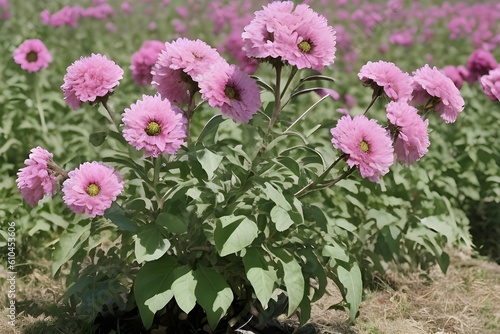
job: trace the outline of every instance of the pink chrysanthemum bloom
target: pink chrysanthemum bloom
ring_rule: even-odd
[[[380,94],[385,93],[392,101],[408,101],[411,97],[413,89],[412,85],[413,81],[410,75],[397,67],[394,63],[382,61],[373,62],[369,61],[360,70],[358,77],[364,86],[368,86],[374,89],[374,94]]]
[[[413,72],[414,85],[413,98],[410,102],[413,106],[424,105],[428,107],[434,107],[435,110],[445,122],[450,123],[455,122],[458,115],[464,108],[464,101],[453,81],[435,67],[431,68],[427,65]]]
[[[103,215],[106,209],[110,207],[112,203],[122,191],[124,183],[120,174],[112,168],[96,162],[87,162],[82,164],[76,169],[68,173],[68,177],[63,183],[62,192],[64,193],[63,198],[64,203],[75,213],[86,214],[92,217],[99,215]]]
[[[150,85],[153,77],[151,73],[152,68],[156,62],[161,51],[165,49],[165,45],[163,42],[155,40],[150,40],[144,42],[139,50],[133,54],[131,61],[131,69],[135,83],[140,86],[145,86]]]
[[[255,17],[244,29],[242,34],[243,42],[243,49],[249,57],[262,58],[279,58],[300,69],[309,68],[320,71],[325,67],[334,63],[336,49],[336,39],[335,32],[332,27],[328,26],[326,18],[313,11],[307,4],[296,5],[295,9],[292,1],[276,2],[263,6],[263,10],[255,12]]]
[[[428,120],[424,120],[418,115],[418,111],[415,107],[411,106],[406,102],[399,101],[397,102],[390,102],[386,107],[388,119],[395,131],[397,136],[396,140],[394,144],[394,148],[398,161],[402,163],[412,164],[424,156],[427,152],[430,144],[428,132]]]
[[[61,88],[63,90],[67,104],[74,108],[75,104],[68,101],[67,98],[69,96],[74,97],[82,102],[95,102],[97,99],[105,97],[113,91],[123,77],[123,70],[113,61],[106,58],[108,57],[98,54],[93,54],[89,57],[83,57],[75,62],[67,68],[67,72],[64,77],[64,82]]]
[[[207,74],[206,78],[200,81],[200,90],[204,98],[208,100],[209,105],[213,107],[219,107],[222,113],[230,117],[236,122],[247,123],[259,109],[261,105],[260,91],[255,81],[234,65],[228,67],[224,66],[220,69],[216,67],[213,69],[212,74]],[[210,79],[217,77],[217,73],[225,73],[225,76],[220,76],[220,83]],[[206,87],[205,84],[217,82],[213,87]],[[206,91],[210,89],[213,90],[210,94]]]
[[[17,172],[18,177],[16,181],[18,189],[19,189],[23,197],[31,206],[35,206],[45,195],[53,196],[57,191],[57,176],[48,166],[50,160],[52,159],[53,155],[46,150],[40,147],[37,147],[32,149],[28,159],[25,160],[26,167],[20,169],[18,173]]]
[[[14,52],[14,61],[21,66],[22,69],[31,72],[36,72],[44,68],[47,68],[50,62],[52,62],[52,58],[46,47],[42,41],[38,39],[28,39],[21,44]]]
[[[124,139],[138,150],[145,149],[145,157],[156,157],[163,153],[174,154],[181,146],[185,141],[187,136],[186,129],[186,120],[181,110],[177,106],[172,106],[167,99],[163,99],[158,94],[154,96],[149,96],[143,95],[143,99],[138,101],[129,108],[126,108],[123,114],[123,122],[126,128],[123,131]]]
[[[492,70],[486,75],[485,75],[480,78],[480,82],[483,91],[491,101],[500,101],[500,66],[499,68]]]
[[[338,122],[335,128],[331,129],[332,139],[333,146],[348,155],[347,163],[350,167],[357,166],[359,169],[362,177],[367,178],[371,181],[378,182],[382,176],[389,172],[389,167],[394,163],[394,151],[391,139],[387,131],[383,128],[373,119],[369,120],[365,115],[360,115],[353,118],[349,116],[343,116]]]
[[[191,92],[198,90],[197,86],[200,76],[210,71],[214,64],[224,61],[217,51],[201,40],[189,40],[185,38],[179,38],[173,42],[165,44],[165,49],[160,54],[151,72],[153,76],[152,83],[160,94],[165,98],[174,103],[179,103],[183,104],[189,102]]]
[[[466,67],[468,71],[468,75],[467,80],[470,83],[477,81],[480,77],[488,73],[489,71],[498,67],[498,63],[492,54],[488,50],[477,49],[472,53],[468,59]]]

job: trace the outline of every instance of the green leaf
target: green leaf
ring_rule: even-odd
[[[196,152],[196,156],[202,167],[205,171],[209,179],[213,178],[214,173],[217,169],[221,162],[223,158],[223,157],[218,155],[207,149],[203,149],[205,150],[200,150]]]
[[[97,147],[101,145],[105,140],[107,136],[107,132],[98,132],[90,134],[89,138],[89,142],[95,147]]]
[[[163,238],[160,228],[156,225],[152,224],[144,227],[137,235],[135,242],[135,253],[138,263],[142,263],[146,261],[152,261],[158,259],[164,255],[170,247],[170,243],[168,239]]]
[[[317,255],[312,249],[308,248],[304,248],[297,251],[297,253],[301,256],[305,263],[302,267],[304,272],[311,274],[311,276],[315,277],[317,282],[317,288],[314,288],[315,290],[313,297],[311,299],[312,302],[319,300],[325,293],[328,281],[327,280],[327,275],[323,266],[318,259]]]
[[[225,315],[231,304],[234,298],[233,293],[223,276],[222,276],[212,268],[200,267],[194,272],[194,276],[197,282],[195,293],[198,302],[205,311],[210,327],[214,330],[222,317]]]
[[[453,227],[449,225],[449,224],[438,217],[436,216],[430,216],[422,219],[420,221],[423,225],[439,233],[440,234],[445,236],[448,242],[452,241],[454,240],[454,236],[455,234],[453,230]]]
[[[252,243],[258,235],[258,228],[256,223],[244,216],[226,216],[219,218],[216,222],[216,227],[214,233],[214,239],[217,251],[219,252],[220,256],[225,256],[239,251]]]
[[[176,216],[169,213],[160,213],[157,218],[155,222],[157,225],[162,226],[167,228],[169,232],[176,234],[182,234],[186,232],[187,232],[187,226],[184,221],[184,220]]]
[[[291,211],[292,209],[291,205],[290,204],[282,193],[282,192],[279,191],[268,182],[266,182],[265,185],[266,188],[262,190],[264,190],[266,195],[268,199],[272,201],[283,209],[287,211]]]
[[[293,225],[293,221],[290,216],[288,212],[281,207],[277,205],[271,209],[270,215],[271,219],[275,224],[277,231],[282,232],[286,230],[291,226]]]
[[[68,230],[63,234],[59,241],[55,246],[52,262],[51,270],[53,277],[57,273],[61,266],[72,258],[78,251],[81,247],[88,239],[90,235],[91,223],[89,219],[86,219],[81,221],[74,225],[70,226]]]
[[[190,312],[196,305],[196,300],[195,291],[197,283],[194,276],[194,273],[187,264],[186,266],[179,267],[174,270],[174,275],[176,278],[172,285],[171,289],[178,305],[186,314]]]
[[[355,319],[362,299],[362,288],[363,290],[361,272],[358,265],[355,261],[350,267],[346,268],[341,265],[339,265],[337,269],[338,279],[345,290],[343,293],[344,294],[344,298],[347,303],[349,307],[349,317],[352,322]]]
[[[171,288],[175,278],[174,271],[178,264],[175,257],[167,256],[155,261],[146,263],[138,272],[134,284],[134,294],[144,326],[149,329],[151,326],[156,312],[164,307],[170,301],[173,296]]]
[[[304,295],[305,285],[304,277],[302,271],[301,267],[297,260],[293,257],[287,252],[281,249],[273,249],[272,251],[278,258],[282,266],[284,272],[283,281],[286,288],[287,293],[288,297],[288,316],[291,316],[298,307],[302,300]]]
[[[263,309],[267,309],[268,303],[272,296],[274,291],[274,286],[277,279],[276,269],[272,267],[272,265],[265,260],[262,254],[262,250],[255,248],[248,248],[244,257],[243,256],[243,261],[247,278],[250,282],[254,290],[256,296],[262,305]]]
[[[219,126],[222,122],[226,121],[223,117],[222,115],[217,115],[213,117],[208,121],[198,137],[197,142],[198,143],[205,143],[209,142],[213,143],[215,140],[215,135],[217,131]]]
[[[115,202],[113,202],[110,208],[107,209],[104,214],[104,217],[110,219],[112,223],[116,225],[119,229],[136,233],[139,228],[136,223],[135,223],[126,216],[124,210]]]

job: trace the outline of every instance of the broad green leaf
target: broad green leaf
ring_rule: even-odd
[[[138,263],[142,263],[146,261],[152,261],[158,259],[164,255],[170,247],[170,243],[169,240],[164,238],[162,233],[158,226],[152,224],[142,228],[140,232],[137,235],[135,242],[135,253]]]
[[[422,219],[420,221],[423,225],[437,232],[442,235],[444,235],[449,242],[454,240],[454,236],[455,234],[452,226],[438,217],[434,216],[430,216]]]
[[[280,206],[276,205],[271,210],[270,215],[271,219],[275,224],[277,231],[282,232],[286,230],[291,226],[293,225],[293,221],[290,216],[288,212]]]
[[[252,243],[258,235],[258,228],[256,223],[244,216],[229,216],[232,222],[228,224],[227,220],[222,217],[217,220],[216,227],[214,233],[214,239],[217,250],[222,257],[239,251]]]
[[[135,233],[137,232],[139,228],[133,221],[126,217],[123,209],[117,204],[113,202],[110,208],[107,209],[104,214],[104,217],[110,219],[112,223],[122,230],[129,231]]]
[[[297,251],[298,254],[302,257],[305,262],[302,267],[304,272],[311,274],[310,276],[315,277],[317,282],[317,288],[315,288],[315,292],[311,300],[313,302],[319,300],[325,293],[328,281],[327,280],[327,275],[323,266],[318,259],[317,255],[312,249],[308,248],[304,248]]]
[[[225,315],[231,304],[234,298],[233,293],[223,276],[222,276],[212,268],[200,267],[194,271],[194,276],[197,282],[195,293],[198,302],[205,311],[210,327],[214,330],[222,317]]]
[[[89,142],[95,147],[97,147],[101,145],[105,140],[107,136],[107,132],[95,132],[97,133],[92,133],[89,137]]]
[[[176,216],[169,213],[160,213],[157,218],[155,222],[157,225],[166,227],[167,228],[169,232],[176,234],[181,234],[187,232],[187,226],[184,221],[184,220]]]
[[[144,326],[149,329],[151,326],[156,312],[164,307],[170,301],[173,296],[172,285],[175,279],[174,271],[178,264],[175,257],[167,256],[155,261],[146,263],[138,272],[134,284],[134,294]]]
[[[222,115],[217,115],[213,117],[208,121],[198,137],[197,142],[198,143],[205,143],[209,142],[213,143],[215,140],[215,135],[217,131],[219,126],[222,122],[226,121],[223,117]]]
[[[288,316],[291,316],[298,307],[302,300],[304,295],[305,285],[304,277],[302,271],[301,267],[297,260],[293,257],[287,252],[281,249],[274,249],[273,252],[278,258],[282,266],[284,272],[283,281],[286,288],[287,293],[288,297]]]
[[[214,173],[217,169],[221,162],[223,158],[223,157],[218,155],[207,149],[203,149],[205,150],[200,150],[196,152],[196,156],[202,167],[205,171],[209,179],[213,178]]]
[[[362,299],[362,288],[363,290],[361,272],[358,264],[354,262],[349,268],[344,268],[341,264],[337,268],[338,279],[344,288],[345,290],[344,298],[349,306],[349,317],[352,322],[355,319]]]
[[[55,248],[53,255],[51,270],[53,276],[57,273],[61,266],[72,258],[86,241],[87,241],[90,235],[91,223],[89,219],[86,219],[81,221],[74,225],[70,226],[68,230],[63,234],[58,243],[56,243]]]
[[[291,211],[292,209],[290,204],[287,200],[284,195],[268,182],[266,182],[265,185],[266,188],[262,190],[264,190],[268,199],[274,202],[274,203],[282,208],[287,211]]]
[[[178,305],[186,314],[188,313],[195,307],[196,303],[195,289],[196,289],[197,282],[192,271],[189,266],[184,266],[174,269],[174,275],[176,278],[172,285],[171,289]]]
[[[250,282],[253,288],[257,298],[260,302],[263,308],[267,309],[268,302],[273,295],[275,283],[278,279],[277,278],[276,269],[273,268],[271,264],[267,262],[262,255],[262,252],[255,248],[248,248],[244,257],[243,256],[243,261],[247,278]]]
[[[386,211],[373,209],[369,209],[366,215],[366,220],[373,219],[376,221],[377,227],[378,229],[382,229],[384,227],[388,225],[390,225],[398,221],[400,219],[391,214]]]

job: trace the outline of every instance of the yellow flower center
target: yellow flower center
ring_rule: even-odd
[[[298,48],[303,52],[305,53],[309,53],[312,49],[312,45],[309,41],[305,40],[298,44]]]
[[[161,133],[161,129],[160,125],[156,122],[154,121],[150,121],[145,130],[146,133],[150,136],[156,136],[160,134]]]
[[[360,147],[362,151],[366,153],[367,152],[369,151],[369,146],[367,142],[363,140],[362,140],[360,144]]]
[[[86,190],[87,194],[91,196],[95,196],[99,194],[100,190],[100,188],[97,184],[93,183],[91,183],[87,188]]]
[[[36,62],[38,58],[38,54],[36,52],[32,51],[30,51],[26,56],[26,60],[29,62]]]

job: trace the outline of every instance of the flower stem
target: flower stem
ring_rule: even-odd
[[[161,155],[153,159],[154,166],[153,183],[154,189],[156,200],[157,198],[158,206],[159,210],[161,211],[163,207],[163,200],[158,191],[159,177],[160,170],[162,163],[162,157]]]
[[[364,115],[366,115],[368,111],[373,105],[379,96],[380,97],[383,93],[383,89],[384,88],[376,86],[378,87],[373,91],[372,98],[370,103],[363,114]]]
[[[280,98],[283,98],[284,95],[291,82],[295,76],[298,72],[298,68],[295,66],[293,66],[291,72],[285,85],[282,92],[281,91]]]
[[[45,134],[47,132],[47,128],[44,115],[44,111],[41,103],[39,82],[37,73],[35,73],[34,80],[34,102],[38,111],[42,128],[42,130]]]
[[[326,176],[337,163],[342,160],[348,156],[348,155],[344,153],[338,157],[318,178],[312,181],[311,181],[305,186],[302,189],[295,193],[295,195],[297,198],[302,196],[313,190],[312,188],[324,179]]]
[[[279,114],[281,110],[281,92],[280,94],[281,86],[280,88],[281,82],[281,75],[282,65],[283,64],[279,63],[276,66],[276,84],[274,90],[274,105],[273,114],[266,132],[266,137],[270,130],[274,125],[278,118]]]
[[[312,105],[301,115],[284,131],[285,133],[287,132],[297,123],[303,118],[317,105],[322,101],[326,99],[330,95],[326,95],[317,101]]]
[[[102,104],[106,111],[107,111],[111,121],[119,134],[120,132],[118,125],[117,125],[113,115],[113,113],[109,107],[107,103],[107,99],[103,99]]]

